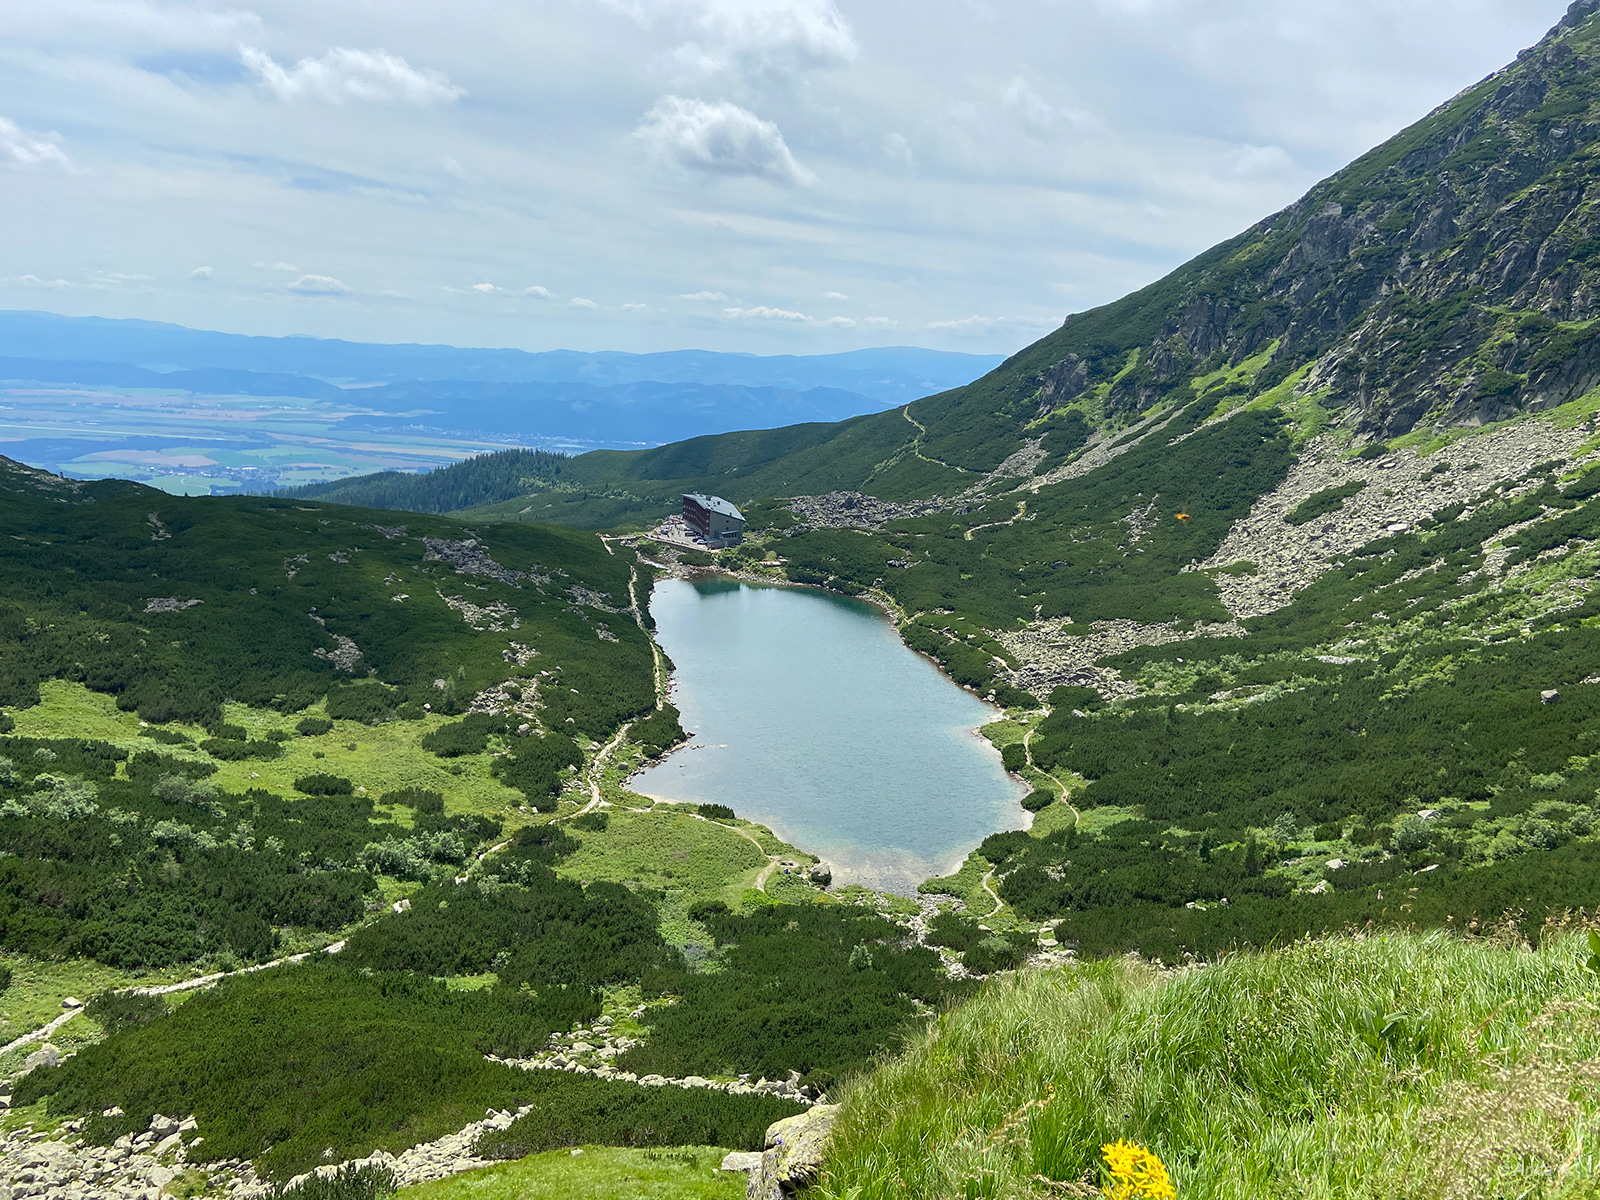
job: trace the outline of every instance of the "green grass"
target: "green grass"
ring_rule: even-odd
[[[602,832],[572,831],[583,846],[560,864],[557,872],[571,879],[630,882],[665,891],[680,891],[733,903],[745,886],[751,884],[766,860],[754,844],[724,825],[692,815],[677,806],[661,805],[643,813],[611,809],[608,827]]]
[[[399,788],[414,787],[442,792],[450,812],[504,812],[523,804],[522,794],[506,787],[490,774],[491,755],[487,753],[442,760],[419,746],[423,737],[451,720],[434,714],[417,721],[397,721],[376,725],[339,720],[327,734],[308,738],[294,732],[295,723],[306,716],[323,716],[322,704],[291,715],[235,703],[224,707],[225,721],[244,727],[253,739],[279,729],[291,732],[282,757],[269,760],[216,761],[217,771],[211,778],[219,788],[236,793],[256,787],[293,797],[293,779],[320,771],[346,776],[375,798]],[[15,711],[16,735],[39,738],[95,738],[132,751],[153,750],[198,763],[215,761],[197,749],[160,745],[141,735],[138,714],[118,711],[113,697],[65,680],[47,680],[40,683],[41,704]],[[190,736],[197,743],[208,735],[200,727],[175,722],[164,727]]]
[[[400,1190],[397,1200],[735,1200],[745,1195],[746,1177],[741,1173],[727,1173],[716,1170],[726,1151],[718,1148],[685,1147],[666,1150],[584,1147],[582,1154],[559,1150]]]
[[[850,1196],[861,1200],[1061,1194],[1060,1184],[1096,1176],[1099,1145],[1121,1137],[1152,1147],[1167,1163],[1182,1200],[1475,1196],[1592,1197],[1600,1172],[1595,1055],[1600,1049],[1595,977],[1581,967],[1589,945],[1576,936],[1549,934],[1537,950],[1434,933],[1307,940],[1274,952],[1235,955],[1202,969],[1163,973],[1127,958],[1002,978],[950,1013],[902,1056],[849,1090],[819,1200]]]
[[[154,986],[178,982],[193,974],[183,970],[157,972],[126,972],[86,959],[42,960],[16,954],[7,954],[3,962],[12,969],[12,984],[0,997],[0,1045],[38,1028],[63,1014],[62,999],[72,996],[85,1001],[103,991],[139,986]],[[86,1017],[78,1016],[64,1028],[69,1029],[80,1022],[93,1025]]]

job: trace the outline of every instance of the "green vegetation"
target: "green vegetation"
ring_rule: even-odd
[[[804,1111],[804,1105],[767,1096],[736,1096],[719,1090],[701,1089],[626,1087],[581,1077],[533,1095],[532,1110],[504,1129],[480,1134],[472,1149],[480,1158],[515,1159],[556,1148],[593,1144],[634,1147],[715,1144],[743,1150],[762,1150],[766,1128],[775,1121]]]
[[[402,1200],[642,1200],[743,1200],[747,1180],[742,1173],[717,1171],[726,1150],[687,1146],[668,1151],[584,1147],[581,1156],[563,1149],[401,1191]]]
[[[1145,439],[1106,466],[1081,477],[1040,488],[1027,502],[1027,520],[1004,523],[1016,513],[1016,501],[1005,495],[958,519],[942,514],[893,522],[880,534],[822,530],[791,536],[782,543],[791,578],[856,591],[876,584],[907,612],[926,614],[906,626],[907,643],[940,660],[958,681],[982,689],[995,674],[994,660],[1006,657],[985,631],[1023,618],[1071,616],[1077,622],[1116,618],[1146,622],[1216,620],[1226,617],[1209,576],[1182,568],[1215,552],[1232,523],[1245,515],[1256,498],[1281,482],[1290,461],[1290,445],[1273,413],[1250,412],[1195,431],[1214,401],[1200,400],[1186,407],[1160,435]]]
[[[1095,1170],[1101,1144],[1123,1137],[1155,1150],[1172,1172],[1179,1197],[1515,1196],[1576,1198],[1593,1194],[1600,1168],[1590,1132],[1597,1112],[1591,1064],[1600,1044],[1591,1018],[1593,980],[1580,966],[1588,945],[1568,936],[1549,936],[1536,951],[1436,934],[1308,940],[1267,954],[1237,955],[1198,971],[1169,975],[1124,960],[1006,977],[940,1020],[901,1057],[850,1089],[820,1195],[878,1200],[1055,1193]]]
[[[1345,499],[1358,493],[1367,486],[1366,481],[1354,480],[1322,490],[1301,501],[1285,518],[1286,523],[1293,525],[1305,524],[1321,516],[1335,512],[1342,508]]]
[[[52,1113],[89,1113],[88,1136],[103,1141],[144,1128],[153,1112],[192,1111],[206,1130],[201,1161],[230,1157],[254,1158],[272,1176],[282,1179],[321,1163],[323,1148],[333,1146],[339,1159],[363,1156],[376,1147],[398,1150],[465,1125],[489,1107],[504,1107],[532,1090],[526,1073],[485,1061],[485,1051],[526,1052],[571,1021],[570,1006],[559,989],[546,1000],[510,987],[455,992],[427,979],[397,974],[363,974],[330,961],[235,977],[193,997],[164,1019],[124,1032],[83,1050],[58,1068],[35,1071],[17,1086],[18,1104],[48,1096]],[[126,1110],[123,1117],[99,1117],[113,1105]]]
[[[258,961],[276,952],[286,926],[331,933],[359,917],[373,882],[358,861],[363,847],[394,827],[373,820],[373,801],[364,797],[330,797],[298,805],[261,791],[221,793],[206,778],[215,768],[147,750],[129,754],[105,742],[0,738],[0,837],[9,852],[0,862],[0,939],[7,948],[41,956],[71,953],[130,968],[167,966],[209,957]],[[31,779],[17,772],[12,763],[26,763]],[[315,852],[316,866],[301,860]]]
[[[280,496],[359,506],[440,514],[486,505],[516,497],[558,481],[569,460],[566,455],[539,450],[513,449],[489,454],[478,455],[446,468],[416,475],[391,471],[282,490]]]
[[[897,1042],[921,1004],[931,1005],[962,991],[940,971],[936,952],[919,946],[903,947],[899,928],[873,910],[841,905],[768,905],[739,916],[717,901],[692,909],[690,915],[710,929],[717,943],[719,969],[663,981],[663,988],[682,994],[681,1002],[654,1013],[648,1042],[623,1054],[618,1064],[640,1074],[733,1076],[744,1072],[777,1079],[794,1070],[808,1083],[824,1089],[844,1075],[861,1069],[882,1049]]]
[[[381,1200],[395,1193],[395,1175],[389,1168],[377,1165],[355,1166],[340,1166],[333,1175],[311,1175],[292,1188],[280,1184],[273,1188],[272,1200],[372,1200]]]

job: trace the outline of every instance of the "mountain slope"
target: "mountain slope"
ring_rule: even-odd
[[[584,455],[563,473],[564,482],[598,493],[621,488],[664,511],[677,491],[703,487],[740,500],[846,488],[894,500],[960,493],[1023,451],[1024,473],[1053,466],[1083,443],[1075,422],[1109,432],[1208,392],[1225,407],[1265,394],[1299,407],[1299,424],[1336,425],[1357,438],[1391,439],[1415,431],[1472,427],[1558,407],[1600,384],[1600,212],[1589,201],[1600,176],[1600,30],[1596,0],[1580,0],[1535,48],[1311,190],[1302,199],[1128,297],[1079,315],[973,383],[916,401],[904,410],[757,439],[733,434],[640,453]],[[599,527],[620,518],[617,505],[533,500],[526,517]]]

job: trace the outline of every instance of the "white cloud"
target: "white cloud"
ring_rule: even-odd
[[[1058,322],[1044,318],[971,315],[965,318],[943,321],[930,322],[926,327],[931,330],[937,330],[961,334],[980,334],[989,332],[1001,327],[1016,327],[1024,329],[1054,328]]]
[[[60,278],[52,279],[45,279],[32,274],[26,274],[6,281],[8,282],[30,287],[43,287],[53,289],[78,289],[86,286],[104,288],[109,285],[103,284],[94,284],[84,285]]]
[[[202,266],[196,268],[190,272],[188,278],[197,281],[207,281],[213,278],[214,272],[213,268],[209,266]]]
[[[702,75],[729,72],[757,75],[785,74],[809,68],[845,66],[854,61],[861,52],[855,34],[833,0],[606,0],[610,7],[622,9],[647,28],[662,21],[690,38],[667,53],[667,60],[682,71]]]
[[[534,285],[522,289],[522,295],[536,297],[546,299],[553,299],[552,293],[547,288],[538,285]]]
[[[647,311],[649,307],[647,304],[633,302],[635,303],[625,303],[621,306],[624,311]]]
[[[718,302],[728,302],[728,296],[721,291],[699,291],[691,293],[680,294],[677,298],[689,301]]]
[[[805,323],[813,323],[816,319],[801,312],[765,306],[757,306],[749,308],[731,307],[724,310],[725,317],[737,320],[748,319],[786,321]]]
[[[871,318],[861,321],[845,316],[836,316],[823,319],[803,312],[768,306],[728,307],[722,311],[727,319],[738,321],[759,321],[788,323],[820,328],[852,329],[856,328],[877,329],[893,327],[896,323],[886,318]]]
[[[306,274],[287,285],[289,290],[305,295],[340,295],[353,293],[354,289],[336,278],[318,274]]]
[[[839,301],[846,301],[850,298],[846,294],[836,291],[831,291],[824,294],[824,299]]]
[[[497,289],[492,283],[485,282],[472,285],[472,290],[482,293],[494,293]]]
[[[581,297],[576,297],[568,302],[568,307],[574,309],[593,310],[599,307],[597,303],[589,299]]]
[[[420,105],[454,102],[466,93],[440,72],[412,67],[404,58],[384,50],[370,51],[335,47],[320,58],[304,58],[291,67],[285,67],[259,48],[240,46],[240,61],[282,100],[289,101],[306,97],[337,103],[352,100],[381,102],[396,101]]]
[[[59,144],[59,136],[53,133],[42,135],[29,134],[9,119],[0,118],[0,161],[26,167],[52,164],[61,167],[70,167],[70,161]]]
[[[1281,147],[1274,145],[1263,146],[1243,145],[1233,150],[1227,157],[1233,170],[1241,175],[1277,175],[1298,170],[1297,165],[1289,154]]]
[[[912,149],[907,140],[903,135],[897,132],[890,132],[884,136],[882,143],[882,149],[885,156],[891,161],[902,167],[908,168],[912,165],[914,156]]]
[[[927,328],[957,332],[986,331],[1005,320],[1005,318],[974,315],[965,318],[945,321],[930,322]]]
[[[635,135],[658,157],[687,170],[717,175],[756,177],[783,184],[813,184],[816,178],[796,161],[776,124],[726,100],[713,103],[670,95],[662,98],[643,120]]]
[[[1090,117],[1076,110],[1057,107],[1040,94],[1025,77],[1017,76],[1001,94],[1002,106],[1016,114],[1025,129],[1037,136],[1044,137],[1054,134],[1064,125],[1082,128],[1090,123]]]

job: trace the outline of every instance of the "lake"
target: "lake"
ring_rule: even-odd
[[[650,603],[660,643],[675,665],[674,696],[691,743],[634,777],[631,788],[661,800],[722,803],[833,865],[835,882],[856,882],[910,894],[922,879],[953,871],[975,845],[991,832],[1026,827],[1027,815],[1018,802],[1027,790],[1004,772],[998,752],[974,730],[999,714],[904,645],[886,615],[868,603],[810,588],[751,585],[733,581],[667,579],[656,584]]]

